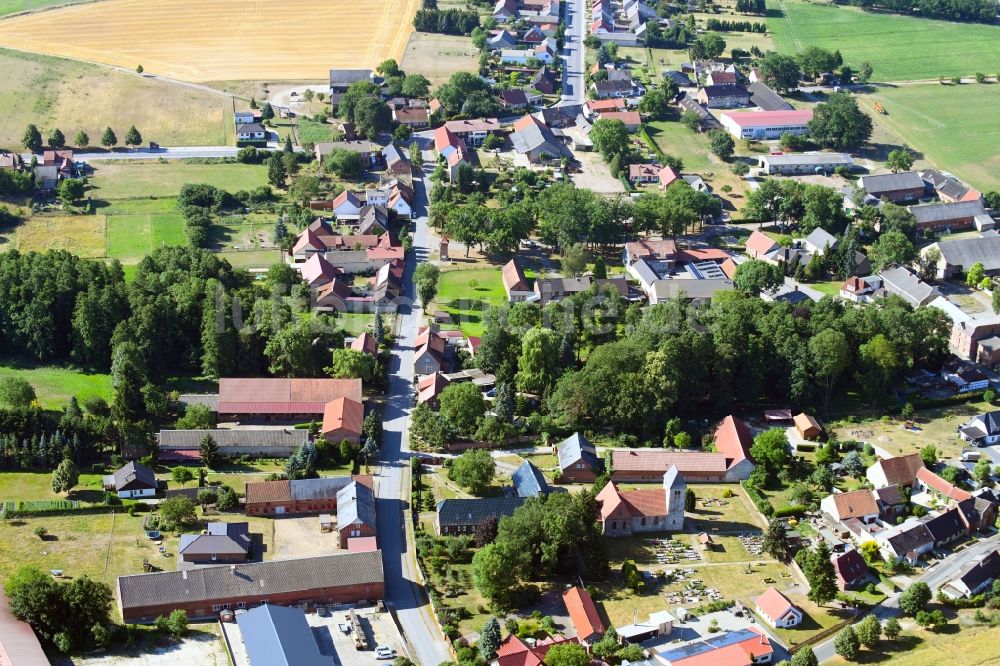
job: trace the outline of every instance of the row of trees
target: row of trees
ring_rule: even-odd
[[[468,35],[480,25],[479,12],[472,10],[448,9],[444,10],[436,9],[421,9],[417,11],[413,21],[414,27],[417,31],[457,35]]]
[[[43,139],[40,131],[35,124],[28,124],[22,138],[22,144],[25,149],[33,153],[41,152],[43,145]],[[60,149],[66,147],[67,139],[61,130],[54,128],[48,135],[45,145],[54,149]],[[118,145],[119,139],[111,127],[107,127],[102,134],[100,141],[100,145],[109,150]],[[128,147],[136,147],[142,144],[142,136],[138,129],[132,124],[126,133],[124,143]],[[89,147],[90,143],[89,135],[81,129],[76,135],[74,142],[76,147],[82,149]]]
[[[997,9],[995,3],[991,0],[850,0],[849,4],[869,9],[880,9],[903,14],[912,14],[928,18],[933,18],[990,23],[995,22]]]

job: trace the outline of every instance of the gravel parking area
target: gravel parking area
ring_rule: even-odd
[[[571,179],[578,188],[589,189],[601,194],[624,193],[625,189],[621,181],[612,176],[608,166],[604,161],[600,153],[596,151],[578,151],[573,154],[581,166],[581,172],[571,174]]]
[[[362,666],[391,663],[377,660],[373,649],[378,646],[385,646],[395,650],[398,655],[405,655],[402,638],[391,616],[387,613],[379,613],[372,607],[356,609],[370,649],[360,651],[356,649],[353,636],[342,631],[337,625],[348,624],[346,607],[332,612],[329,617],[321,617],[316,614],[307,615],[307,619],[320,645],[321,652],[327,653],[321,640],[329,641],[335,651],[338,663],[344,666]]]
[[[334,554],[338,549],[337,536],[336,532],[323,533],[320,529],[318,516],[313,516],[278,518],[274,519],[274,551],[267,559],[286,559]]]

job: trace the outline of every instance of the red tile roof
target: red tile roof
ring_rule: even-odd
[[[661,661],[665,661],[671,666],[748,666],[763,657],[773,654],[773,649],[766,635],[756,627],[749,627],[746,631],[757,635],[739,642],[727,644],[723,646],[698,652],[689,657],[677,658],[667,661],[661,657]]]
[[[720,114],[730,119],[737,125],[742,128],[777,126],[807,124],[813,117],[813,111],[809,109],[800,109],[802,110],[770,111],[724,112]]]
[[[867,564],[860,552],[856,550],[851,550],[841,555],[832,557],[832,562],[836,573],[839,579],[848,584],[863,578],[869,574],[869,569]]]
[[[917,476],[918,470],[923,467],[922,459],[918,453],[911,454],[884,459],[876,463],[882,470],[888,485],[911,485]]]
[[[361,379],[300,379],[278,378],[221,378],[219,384],[219,414],[294,414],[323,413],[326,403],[341,397],[346,397],[358,402],[362,400]]]
[[[600,119],[613,120],[619,120],[627,126],[636,126],[640,125],[642,121],[639,112],[633,111],[607,111],[600,114]]]
[[[372,335],[366,331],[357,336],[351,344],[351,349],[365,353],[374,356],[378,354],[378,344]]]
[[[713,473],[724,473],[726,469],[726,456],[722,453],[702,452],[668,451],[646,449],[642,450],[617,450],[612,452],[612,468],[616,471],[626,472],[635,471],[651,471],[665,474],[670,465],[675,465],[680,473],[704,472]]]
[[[972,498],[971,494],[953,485],[925,467],[920,467],[916,473],[916,479],[920,480],[923,484],[929,487],[948,498],[960,501]]]
[[[520,265],[515,259],[511,259],[502,269],[502,281],[508,293],[515,290],[528,290],[528,284]]]
[[[729,468],[745,459],[750,458],[749,451],[753,441],[749,427],[742,421],[730,415],[720,423],[715,432],[715,447],[718,452],[724,454]]]
[[[588,107],[591,111],[596,112],[615,110],[621,110],[625,108],[625,100],[620,98],[611,98],[613,99],[595,100],[588,100],[586,103]]]
[[[681,176],[677,171],[668,165],[663,167],[660,171],[659,176],[661,188],[665,188],[674,182],[680,180]]]
[[[838,513],[837,518],[842,521],[852,518],[861,518],[868,515],[877,515],[879,511],[877,503],[871,490],[861,489],[851,492],[832,494],[833,502]]]
[[[565,591],[562,596],[568,612],[579,639],[583,641],[587,640],[596,634],[603,634],[605,630],[593,600],[585,589],[577,586]]]
[[[543,639],[537,642],[533,648],[529,646],[515,635],[510,635],[502,641],[496,653],[495,663],[499,666],[544,666],[544,658],[551,646],[565,643],[579,643],[577,639],[567,639],[561,636]]]
[[[757,608],[773,621],[780,619],[790,610],[795,607],[782,593],[772,586],[767,588],[765,592],[754,601]]]
[[[377,541],[376,537],[372,536],[366,537],[353,537],[347,539],[347,548],[348,552],[369,552],[378,550]]]
[[[776,241],[760,231],[754,230],[746,242],[745,246],[747,251],[755,253],[759,255],[768,252],[776,246]]]
[[[327,433],[338,431],[344,431],[361,436],[364,417],[364,407],[362,403],[348,398],[339,398],[326,403],[323,414],[322,432]]]
[[[637,517],[666,516],[666,498],[664,489],[660,488],[637,489],[626,491],[620,491],[614,483],[609,482],[597,497],[601,507],[601,519],[607,519],[620,506],[624,506],[627,510],[630,517]]]

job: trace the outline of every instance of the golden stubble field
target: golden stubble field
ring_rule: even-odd
[[[276,80],[326,79],[329,68],[373,68],[386,58],[401,60],[412,29],[412,20],[421,0],[212,0],[203,3],[190,0],[107,0],[0,20],[0,46],[84,60],[132,69],[141,64],[147,73],[193,82],[219,81],[239,79]]]

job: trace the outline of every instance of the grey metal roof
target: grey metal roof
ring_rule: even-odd
[[[838,243],[837,238],[825,230],[820,227],[816,227],[806,238],[806,242],[815,247],[822,249],[828,246],[832,249],[836,247]]]
[[[368,256],[366,250],[338,250],[325,253],[325,257],[332,266],[337,267],[345,266],[351,264],[368,263]]]
[[[583,461],[596,471],[599,463],[594,445],[579,433],[575,433],[559,443],[558,452],[559,467],[563,470],[578,461]]]
[[[757,81],[747,86],[747,90],[751,95],[751,102],[765,111],[792,110],[794,108],[777,93],[761,81]]]
[[[408,161],[394,144],[390,143],[382,149],[382,154],[388,164],[393,164],[399,161],[407,162]]]
[[[341,490],[348,486],[352,481],[351,477],[347,476],[339,477],[325,477],[310,479],[303,479],[293,480],[289,482],[291,496],[293,500],[311,500],[336,498]]]
[[[510,136],[511,143],[517,152],[522,154],[534,150],[541,149],[555,157],[562,155],[563,151],[561,146],[556,140],[551,130],[545,125],[532,123],[523,129],[513,132]]]
[[[247,522],[233,523],[217,522],[219,523],[209,523],[207,527],[208,534],[181,534],[179,552],[186,554],[246,554],[253,544],[249,532],[249,526]]]
[[[119,490],[132,483],[137,481],[139,485],[149,488],[156,488],[157,484],[153,470],[135,461],[131,461],[113,473],[114,484],[116,489]]]
[[[353,83],[360,81],[371,81],[373,72],[369,69],[331,69],[329,72],[329,82],[332,87],[346,87]]]
[[[512,473],[512,484],[516,493],[520,497],[533,497],[549,493],[549,488],[545,478],[540,470],[529,461],[525,461]]]
[[[186,407],[193,405],[201,405],[209,407],[212,411],[218,411],[219,393],[213,394],[183,394],[178,397],[178,402],[182,404]]]
[[[384,582],[381,551],[375,551],[253,563],[203,568],[194,570],[130,575],[118,577],[118,588],[123,609],[138,609],[151,605],[183,605],[214,600],[296,592]]]
[[[374,495],[371,489],[364,485],[356,482],[352,482],[337,493],[337,519],[338,529],[358,522],[375,528],[376,523],[375,502]]]
[[[939,294],[937,289],[923,282],[907,269],[902,267],[887,268],[878,274],[883,281],[884,288],[889,291],[902,297],[914,307],[918,307],[927,303]]]
[[[867,193],[877,197],[882,193],[913,189],[924,188],[925,184],[919,173],[911,171],[891,174],[874,175],[867,175],[860,178],[861,186]]]
[[[730,291],[734,289],[733,282],[727,279],[675,279],[656,280],[652,286],[657,299],[677,298],[683,296],[687,298],[711,298],[716,293],[722,291]]]
[[[1000,236],[983,236],[985,237],[950,240],[942,240],[936,244],[945,262],[953,266],[960,266],[966,269],[976,262],[982,263],[985,270],[990,271],[1000,269]]]
[[[299,608],[265,604],[236,616],[236,620],[241,632],[251,666],[329,666],[333,661],[320,653],[314,636],[305,618],[304,611]]]
[[[648,287],[661,278],[645,258],[639,258],[630,266],[633,272],[644,286]]]
[[[442,526],[471,525],[477,525],[487,518],[492,517],[500,518],[511,515],[528,499],[521,497],[498,497],[494,498],[456,499],[441,500],[437,505],[438,524]]]
[[[286,447],[293,449],[308,441],[308,429],[288,429],[263,428],[259,429],[223,429],[201,430],[161,430],[159,434],[159,447],[166,449],[189,448],[198,448],[206,435],[211,435],[221,450],[230,447]]]
[[[980,201],[965,201],[967,202],[937,203],[909,206],[909,210],[916,219],[917,223],[929,223],[967,217],[972,218],[978,215],[986,215],[985,209]]]

